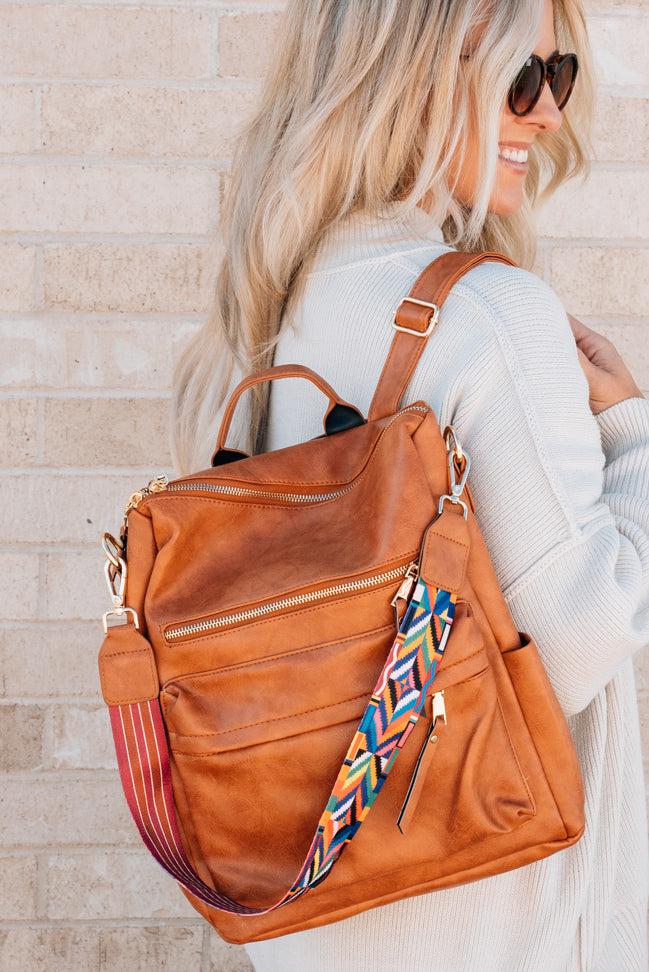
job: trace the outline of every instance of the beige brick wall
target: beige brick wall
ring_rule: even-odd
[[[119,789],[106,715],[97,690],[96,654],[101,638],[100,615],[108,606],[98,539],[101,529],[116,529],[125,498],[154,473],[172,468],[166,442],[171,365],[188,334],[206,315],[218,242],[215,231],[222,182],[228,170],[232,132],[253,102],[269,56],[280,3],[246,0],[161,0],[157,3],[61,0],[46,2],[0,3],[0,332],[0,426],[4,431],[0,456],[0,564],[3,591],[0,624],[0,969],[9,970],[248,970],[244,950],[221,943],[141,848]],[[590,26],[601,66],[597,158],[587,187],[567,187],[544,214],[538,270],[557,288],[568,309],[611,336],[631,362],[642,388],[649,390],[648,305],[649,297],[649,3],[645,0],[590,0]],[[649,656],[637,659],[645,751],[649,755]]]

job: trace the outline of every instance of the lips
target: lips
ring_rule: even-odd
[[[515,170],[523,172],[527,170],[528,164],[528,147],[529,143],[499,143],[499,158],[503,163],[508,165]]]

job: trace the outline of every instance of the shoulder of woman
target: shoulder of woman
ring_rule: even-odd
[[[560,371],[559,357],[578,380],[581,373],[575,341],[566,311],[557,293],[546,281],[532,271],[493,260],[485,260],[464,273],[452,287],[442,307],[439,326],[456,327],[472,345],[477,344],[485,351],[501,352],[506,358],[527,358],[536,365],[547,355],[552,354]],[[398,256],[397,261],[403,272],[409,267],[411,285],[435,254],[422,253]],[[453,252],[448,246],[443,252]]]
[[[583,413],[584,421],[592,425],[593,421],[588,404],[589,393],[588,382],[580,363],[576,342],[566,310],[552,286],[532,271],[492,261],[486,261],[467,272],[453,289],[455,302],[461,313],[470,317],[481,334],[481,346],[495,364],[497,360],[523,396],[539,410],[545,410],[548,396],[571,413]]]
[[[549,315],[561,318],[566,314],[558,295],[549,283],[535,273],[520,266],[513,266],[493,260],[487,259],[464,273],[452,290],[461,289],[465,296],[471,297],[493,312],[506,312],[513,316],[525,311],[528,302],[533,301],[535,305],[543,308]]]

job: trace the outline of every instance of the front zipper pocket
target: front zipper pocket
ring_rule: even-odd
[[[258,603],[245,605],[181,623],[174,622],[163,626],[164,639],[169,642],[215,632],[233,625],[240,625],[265,617],[283,614],[311,604],[320,603],[345,595],[370,591],[392,583],[401,582],[392,601],[398,597],[405,599],[416,577],[417,561],[410,555],[394,566],[347,578],[316,585],[259,601]]]
[[[301,503],[316,502],[323,502],[344,495],[355,487],[355,482],[338,489],[316,493],[285,492],[274,490],[265,490],[257,488],[237,486],[230,484],[216,483],[190,480],[190,481],[168,483],[166,490],[213,492],[228,496],[253,497],[278,500],[285,502]]]

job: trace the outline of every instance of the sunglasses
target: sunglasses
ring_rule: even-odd
[[[530,55],[514,80],[508,93],[508,104],[513,114],[519,117],[523,117],[531,112],[540,98],[546,80],[548,81],[556,104],[560,111],[564,108],[572,93],[578,70],[578,59],[575,53],[562,54],[555,52],[546,60],[534,53]],[[461,58],[468,59],[473,55],[461,54]]]
[[[508,104],[513,114],[519,117],[523,117],[532,111],[540,98],[546,81],[549,83],[557,108],[562,111],[568,101],[573,90],[578,70],[578,59],[575,53],[561,54],[557,52],[552,55],[546,61],[537,54],[531,54],[528,58],[509,89]]]

